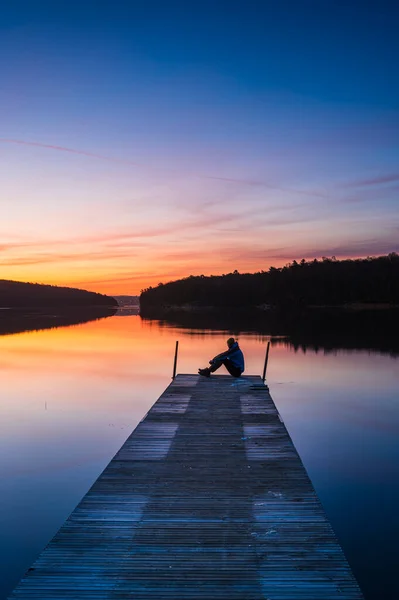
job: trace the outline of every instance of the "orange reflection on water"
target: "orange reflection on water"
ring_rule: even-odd
[[[226,340],[232,332],[193,330],[173,328],[156,321],[146,321],[137,316],[116,316],[80,325],[0,337],[0,486],[2,505],[4,548],[15,546],[15,555],[21,557],[18,579],[51,537],[171,380],[175,342],[179,340],[178,373],[195,373],[198,367],[207,365],[209,359],[226,348]],[[273,398],[322,499],[357,485],[368,486],[372,470],[372,481],[386,480],[392,482],[398,455],[396,444],[399,412],[396,401],[399,376],[396,359],[375,352],[295,350],[286,340],[272,341],[267,378]],[[262,374],[267,337],[253,332],[238,336],[246,360],[246,374]],[[34,545],[26,554],[28,532],[32,532],[32,523],[37,523]],[[14,560],[0,564],[4,577]],[[341,516],[344,499],[336,502],[336,514]],[[378,511],[370,510],[373,519]]]

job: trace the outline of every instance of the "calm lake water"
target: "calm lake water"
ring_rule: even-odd
[[[113,317],[76,326],[17,334],[0,337],[0,598],[4,599],[55,533],[131,432],[170,381],[175,340],[180,340],[178,372],[193,373],[211,357],[224,349],[228,331],[182,329],[131,315]],[[374,350],[313,350],[291,346],[288,340],[281,338],[272,341],[267,378],[271,393],[297,448],[367,600],[397,600],[399,596],[398,566],[399,516],[399,361],[396,356]],[[246,374],[261,374],[267,337],[253,332],[239,335],[240,345],[246,355]]]

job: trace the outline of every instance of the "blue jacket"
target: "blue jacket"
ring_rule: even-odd
[[[225,352],[216,357],[221,360],[227,359],[231,361],[234,366],[240,369],[241,373],[244,372],[245,367],[243,354],[237,342],[233,342],[235,343]]]

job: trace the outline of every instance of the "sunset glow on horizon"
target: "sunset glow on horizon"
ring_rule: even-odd
[[[139,294],[141,289],[186,276],[261,271],[296,260],[334,256],[338,258],[374,256],[399,251],[399,86],[395,67],[399,49],[394,16],[397,10],[383,3],[363,11],[360,4],[299,2],[271,3],[246,2],[212,3],[153,2],[148,6],[118,0],[61,4],[40,0],[35,4],[22,0],[2,10],[0,49],[2,127],[0,131],[0,165],[3,217],[0,224],[0,278],[76,287],[108,294]]]

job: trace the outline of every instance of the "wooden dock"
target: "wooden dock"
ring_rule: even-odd
[[[10,599],[139,600],[288,600],[350,600],[363,598],[296,450],[269,394],[260,377],[246,377],[236,380],[229,376],[214,376],[208,379],[193,375],[178,375],[154,405],[11,594]]]

